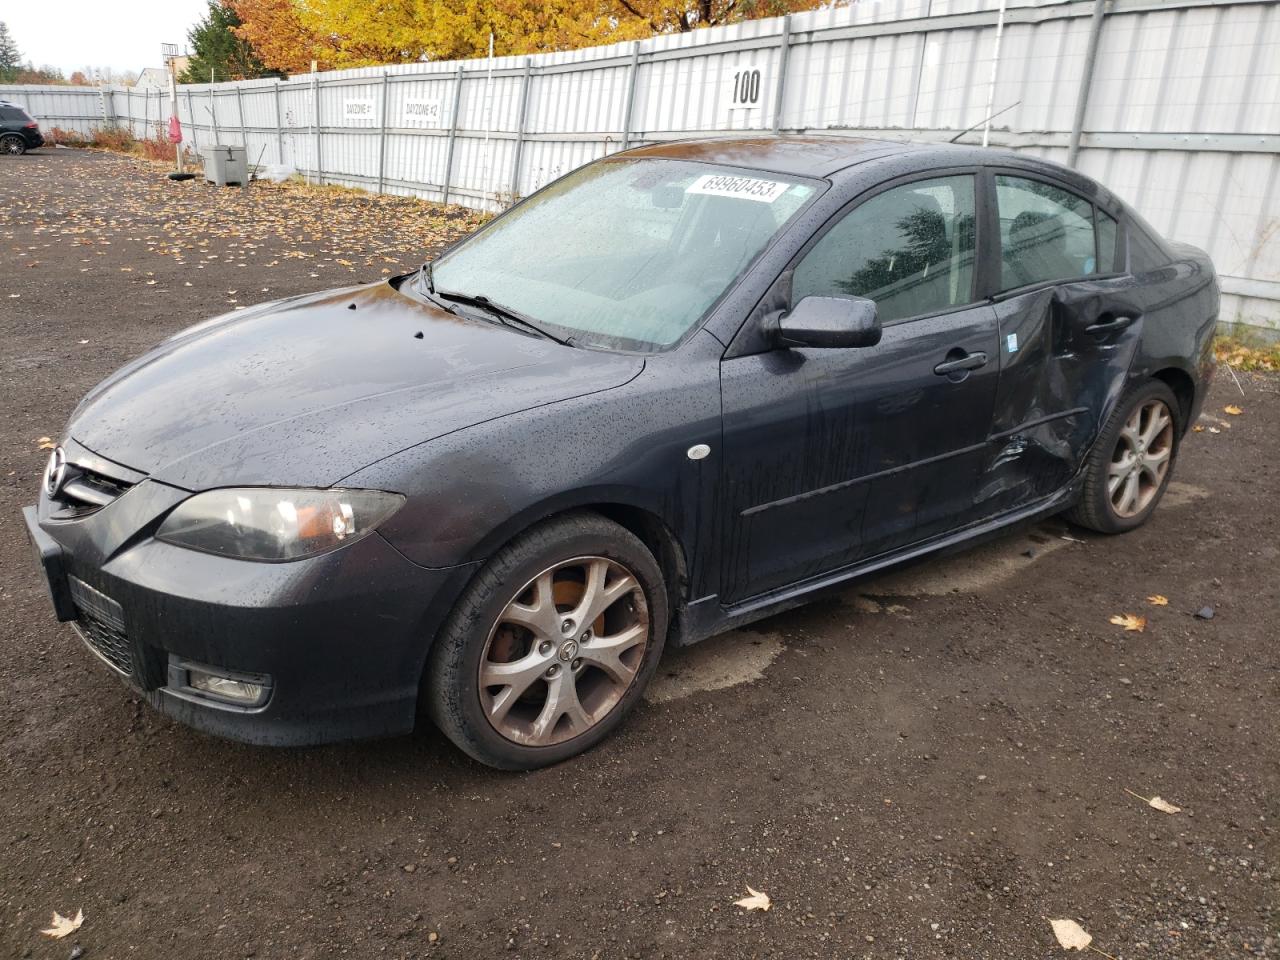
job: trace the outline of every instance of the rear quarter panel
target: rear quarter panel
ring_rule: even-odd
[[[1194,383],[1194,394],[1183,428],[1188,429],[1198,415],[1216,368],[1212,345],[1220,310],[1220,290],[1213,264],[1205,252],[1187,244],[1170,244],[1175,259],[1167,265],[1135,274],[1138,284],[1135,295],[1144,312],[1143,340],[1132,370],[1133,380],[1143,380],[1170,368],[1184,371]]]

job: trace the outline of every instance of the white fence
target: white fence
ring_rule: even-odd
[[[189,146],[244,144],[251,163],[286,163],[318,180],[487,208],[496,208],[593,159],[638,143],[734,131],[835,131],[899,138],[946,140],[995,112],[990,143],[1067,162],[1077,137],[1075,165],[1128,199],[1165,235],[1209,249],[1223,279],[1223,319],[1280,330],[1280,4],[1275,0],[1011,0],[998,31],[998,0],[862,0],[851,6],[558,54],[367,68],[268,80],[181,87],[178,106]],[[62,87],[0,87],[0,98],[22,101],[44,124],[83,132],[117,122],[141,136],[169,115],[165,94]]]

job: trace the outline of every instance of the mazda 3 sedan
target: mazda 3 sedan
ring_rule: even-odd
[[[296,745],[406,732],[426,715],[463,751],[494,767],[525,769],[558,761],[598,743],[637,705],[665,647],[685,645],[794,605],[850,578],[1054,513],[1105,534],[1132,530],[1152,516],[1209,384],[1219,296],[1213,265],[1199,249],[1166,242],[1108,190],[1077,172],[1027,155],[832,137],[688,141],[630,150],[580,168],[522,202],[421,270],[380,283],[272,302],[207,321],[169,339],[95,387],[73,414],[26,519],[59,619],[70,622],[92,652],[158,709],[203,731],[260,744]]]

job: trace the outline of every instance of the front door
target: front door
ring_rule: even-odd
[[[945,532],[974,519],[974,498],[986,452],[999,369],[996,314],[990,305],[974,303],[976,254],[974,174],[911,181],[880,191],[837,219],[797,261],[792,279],[792,304],[807,295],[865,297],[875,301],[885,330],[877,347],[850,349],[780,348],[722,362],[723,443],[722,516],[726,531],[721,600],[731,604]]]

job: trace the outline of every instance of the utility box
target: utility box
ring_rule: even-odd
[[[242,186],[248,183],[247,150],[243,146],[219,145],[201,147],[205,179],[222,187],[234,183]]]

